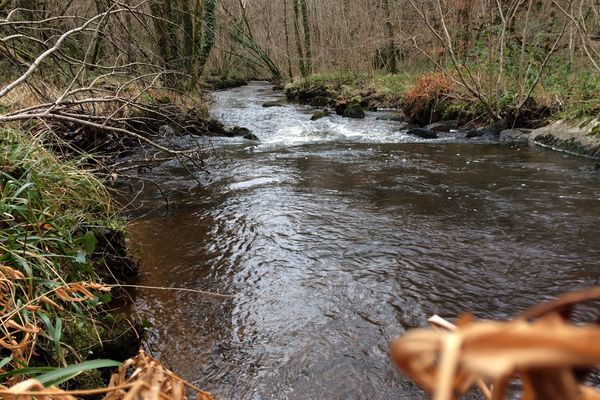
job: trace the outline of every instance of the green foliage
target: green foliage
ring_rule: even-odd
[[[216,0],[204,0],[203,28],[201,45],[198,57],[199,68],[201,75],[214,44],[215,40],[216,24],[217,21],[216,16]]]
[[[0,336],[6,340],[11,337],[21,344],[17,352],[4,358],[3,369],[8,370],[27,368],[28,353],[34,350],[57,365],[65,365],[83,357],[79,348],[66,345],[65,333],[77,324],[92,329],[91,319],[99,300],[86,289],[78,289],[71,283],[84,282],[95,282],[97,278],[92,259],[96,244],[94,229],[99,226],[117,228],[122,225],[113,212],[107,191],[100,182],[89,173],[84,171],[77,161],[59,160],[44,148],[42,138],[29,138],[17,132],[2,129],[0,137],[0,281],[4,285],[0,298],[5,309],[0,326]],[[11,322],[32,331],[38,330],[38,339],[32,342],[24,329],[11,328]],[[59,292],[66,289],[68,297],[78,300],[69,300]],[[32,371],[25,369],[21,372],[29,375]]]
[[[304,78],[296,78],[286,86],[286,91],[291,97],[297,92],[321,92],[333,98],[338,98],[351,99],[357,97],[365,98],[370,96],[378,98],[382,105],[389,106],[398,106],[407,90],[417,78],[418,74],[411,72],[404,72],[396,74],[390,74],[378,72],[372,73],[357,73],[350,71],[343,70],[328,73],[314,74]]]
[[[120,363],[112,360],[93,360],[67,366],[62,368],[42,367],[29,367],[16,369],[6,373],[0,374],[0,381],[13,376],[19,376],[24,375],[32,377],[36,379],[46,387],[57,386],[70,380],[87,371],[111,367],[116,367],[120,365]]]
[[[100,369],[100,368],[115,367],[119,366],[122,363],[111,360],[92,360],[76,364],[71,365],[48,372],[47,372],[35,378],[47,387],[59,385],[69,380],[86,371]]]
[[[565,105],[560,117],[566,119],[590,119],[600,117],[600,76],[594,71],[585,69],[571,74],[558,75],[549,82],[553,95],[561,99]]]
[[[417,80],[418,75],[413,72],[400,72],[395,74],[378,74],[373,77],[374,84],[376,88],[384,93],[384,94],[392,96],[403,96],[411,85]]]
[[[299,86],[305,88],[318,88],[338,89],[345,85],[350,86],[362,86],[365,82],[366,74],[359,74],[349,71],[340,70],[342,71],[338,71],[327,73],[314,74],[304,78],[298,78],[293,81],[290,86]]]

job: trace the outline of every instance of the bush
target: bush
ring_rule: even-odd
[[[444,109],[447,107],[450,94],[454,91],[453,84],[448,77],[441,73],[425,74],[416,81],[412,87],[408,89],[405,95],[402,107],[404,112],[409,119],[422,125],[437,121],[444,117]]]

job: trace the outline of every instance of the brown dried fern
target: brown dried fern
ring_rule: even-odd
[[[574,306],[581,303],[600,299],[600,288],[594,288],[586,291],[567,295],[553,302],[538,306],[508,322],[475,322],[469,316],[463,317],[455,327],[436,316],[431,321],[434,326],[444,330],[420,329],[412,330],[392,343],[391,352],[393,360],[402,371],[434,395],[435,400],[450,400],[467,392],[475,384],[479,384],[487,398],[494,400],[504,399],[509,381],[518,376],[523,384],[522,400],[585,400],[600,399],[600,392],[580,385],[579,378],[582,370],[600,365],[600,326],[595,321],[581,326],[569,322]]]

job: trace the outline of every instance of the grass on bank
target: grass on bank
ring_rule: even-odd
[[[296,78],[286,85],[286,92],[289,97],[298,97],[302,94],[307,93],[343,101],[369,99],[371,103],[379,107],[403,109],[408,114],[419,105],[435,108],[443,119],[483,120],[487,118],[486,111],[481,102],[464,88],[454,82],[445,74],[431,68],[402,71],[396,74],[390,74],[379,71],[367,73],[357,73],[346,71],[314,74],[305,78]],[[600,74],[585,67],[575,69],[567,68],[558,62],[548,68],[538,81],[534,70],[525,85],[535,85],[530,98],[521,109],[517,109],[528,90],[520,84],[516,75],[506,72],[498,84],[496,73],[488,74],[476,66],[470,71],[480,80],[482,95],[501,116],[510,116],[517,110],[526,117],[550,119],[557,118],[573,119],[582,118],[594,118],[600,116]],[[455,81],[459,81],[458,76],[449,69]]]
[[[400,107],[404,94],[419,77],[420,73],[409,73],[387,74],[378,72],[368,73],[358,73],[347,71],[335,71],[337,72],[314,74],[304,78],[296,78],[286,85],[286,93],[293,95],[298,92],[327,92],[330,97],[338,99],[345,99],[362,98],[370,96],[375,96],[381,105],[387,107]]]
[[[110,301],[110,296],[99,282],[96,268],[103,260],[91,259],[97,242],[94,231],[98,227],[123,228],[110,203],[110,197],[100,181],[82,169],[78,162],[61,160],[44,148],[42,136],[32,137],[12,130],[0,130],[0,369],[0,383],[6,386],[34,373],[49,372],[48,368],[30,369],[34,367],[61,367],[95,358],[87,352],[99,339],[100,327],[96,325],[97,305]]]

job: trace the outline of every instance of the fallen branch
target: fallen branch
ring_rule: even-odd
[[[196,152],[196,149],[190,150],[176,150],[168,148],[142,135],[127,129],[100,124],[92,122],[79,118],[53,113],[41,112],[43,113],[25,114],[20,114],[9,116],[4,116],[0,117],[0,123],[3,123],[36,119],[47,120],[54,120],[75,123],[75,124],[94,128],[103,131],[119,133],[135,138],[148,144],[157,149],[173,155],[189,155]]]

